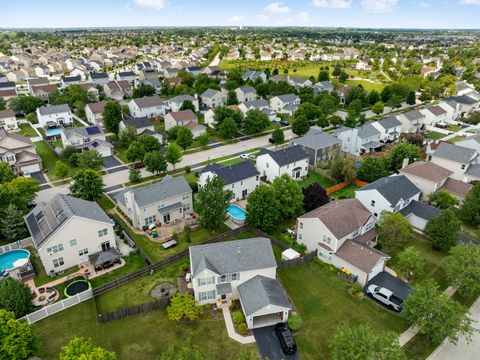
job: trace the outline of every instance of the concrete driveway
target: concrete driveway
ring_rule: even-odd
[[[275,326],[266,327],[255,329],[253,331],[255,339],[257,345],[262,359],[277,360],[289,360],[300,359],[298,352],[292,355],[285,355],[282,350],[280,342],[275,332]]]

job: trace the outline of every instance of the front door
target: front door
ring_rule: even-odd
[[[102,252],[103,251],[107,251],[111,246],[110,247],[110,242],[103,242],[105,243],[101,243]]]
[[[164,214],[163,218],[163,222],[165,223],[169,223],[170,221],[170,213],[166,213],[168,214]]]
[[[245,188],[242,192],[242,198],[243,198],[247,197],[248,193],[248,190],[246,189]]]

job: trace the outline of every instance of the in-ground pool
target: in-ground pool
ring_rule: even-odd
[[[63,129],[59,128],[52,128],[54,129],[49,129],[45,130],[45,132],[47,136],[51,136],[60,135],[63,131]]]
[[[232,220],[233,222],[243,224],[246,218],[246,211],[242,208],[236,205],[229,205],[227,208],[227,212]]]
[[[0,254],[0,271],[5,271],[12,270],[18,267],[14,265],[14,263],[22,259],[26,259],[28,260],[30,256],[30,252],[27,250],[21,249],[17,249],[19,250],[12,250],[2,254]]]
[[[82,279],[78,280],[76,280],[67,285],[64,291],[65,296],[70,297],[87,290],[91,288],[91,284],[86,280]]]

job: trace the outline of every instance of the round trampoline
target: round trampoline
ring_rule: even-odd
[[[67,285],[64,291],[65,296],[70,297],[87,290],[91,288],[91,284],[86,280],[82,279],[80,280],[76,280]]]

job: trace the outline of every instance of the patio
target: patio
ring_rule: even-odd
[[[157,242],[162,243],[168,240],[172,239],[173,235],[180,232],[184,231],[185,225],[189,225],[192,229],[196,228],[197,220],[196,215],[190,215],[185,218],[168,224],[163,224],[156,227],[157,238],[152,237],[150,231],[146,233],[149,239],[153,242]]]

